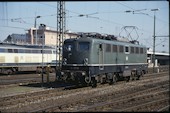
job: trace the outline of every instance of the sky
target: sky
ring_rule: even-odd
[[[107,34],[111,34],[117,36],[129,37],[129,39],[138,40],[140,44],[144,45],[152,49],[153,47],[153,42],[154,20],[154,13],[156,18],[155,25],[155,34],[156,38],[155,43],[155,50],[158,52],[169,52],[169,1],[105,1],[85,1],[81,2],[75,1],[65,1],[66,17],[66,30],[73,32],[95,32]],[[37,26],[41,24],[41,23],[47,25],[51,30],[56,30],[57,24],[57,2],[52,1],[50,2],[0,2],[0,41],[3,41],[8,35],[15,34],[26,34],[27,30],[34,26],[35,18],[37,15],[42,17],[37,19]],[[151,11],[151,9],[160,9],[157,11]],[[131,12],[125,12],[129,10]],[[79,15],[85,15],[81,17]]]

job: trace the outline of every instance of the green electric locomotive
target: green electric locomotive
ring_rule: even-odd
[[[60,78],[64,79],[66,81],[73,81],[79,83],[91,84],[93,88],[97,86],[97,82],[104,83],[108,82],[110,84],[114,83],[120,79],[124,79],[128,81],[132,78],[132,80],[139,79],[141,75],[145,74],[147,71],[147,49],[144,45],[139,45],[139,43],[135,43],[135,41],[121,41],[119,40],[115,37],[113,35],[103,36],[99,34],[92,34],[88,33],[80,35],[78,38],[66,39],[64,42],[63,47],[62,70],[62,74]]]

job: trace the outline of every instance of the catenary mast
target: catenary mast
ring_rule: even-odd
[[[56,60],[58,59],[58,62],[56,61],[56,78],[59,79],[60,79],[60,75],[62,64],[62,50],[63,40],[65,37],[66,25],[66,21],[65,14],[66,16],[65,7],[65,2],[63,1],[58,1],[57,4],[57,33],[56,48]]]

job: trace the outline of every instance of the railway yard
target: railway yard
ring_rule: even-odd
[[[43,88],[41,82],[41,74],[20,74],[16,75],[0,76],[0,95],[1,93],[0,100],[0,111],[3,112],[47,112],[84,112],[107,111],[134,111],[132,112],[141,111],[169,111],[169,72],[167,67],[162,67],[164,68],[160,68],[159,73],[154,73],[150,70],[148,74],[144,75],[140,80],[129,81],[129,82],[124,81],[120,81],[112,85],[106,84],[98,84],[97,88],[85,87],[76,87],[70,84],[55,83],[55,73],[50,73],[50,81],[47,85],[44,75],[44,83]]]
[[[95,2],[91,3],[85,2],[78,2],[74,3],[62,1],[58,1],[55,6],[55,2],[49,2],[26,3],[17,3],[15,4],[6,2],[1,3],[2,7],[2,30],[0,44],[0,113],[11,112],[99,112],[170,112],[170,104],[169,53],[168,32],[169,26],[166,18],[168,14],[168,4],[163,2],[145,3],[141,3],[139,7],[136,2]],[[135,15],[129,13],[146,15],[141,18]],[[17,21],[19,24],[13,24]],[[23,34],[18,34],[18,32]]]

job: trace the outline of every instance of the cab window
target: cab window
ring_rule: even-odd
[[[89,49],[89,42],[79,42],[78,47],[80,52],[81,51],[88,51]]]
[[[64,50],[67,51],[72,51],[73,47],[73,44],[71,43],[66,43],[64,46]]]

